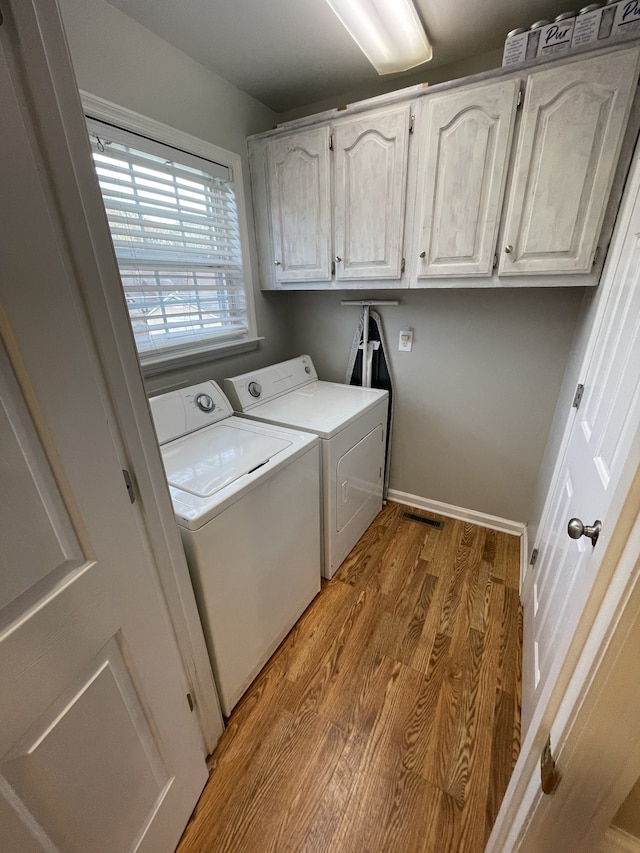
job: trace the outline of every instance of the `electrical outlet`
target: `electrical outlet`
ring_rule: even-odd
[[[409,352],[412,351],[413,339],[413,332],[412,328],[407,330],[401,330],[399,334],[399,343],[398,347],[399,351]]]

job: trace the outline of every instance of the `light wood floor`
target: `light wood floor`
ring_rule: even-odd
[[[472,853],[483,850],[520,747],[521,614],[518,599],[519,539],[445,517],[442,531],[402,517],[405,511],[429,518],[429,514],[391,503],[386,506],[331,581],[326,584],[237,707],[210,762],[212,774],[181,841],[178,853],[201,851],[323,853]]]

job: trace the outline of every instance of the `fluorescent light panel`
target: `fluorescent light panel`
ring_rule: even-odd
[[[407,70],[432,59],[432,50],[414,6],[411,0],[326,0],[349,33],[380,75]]]

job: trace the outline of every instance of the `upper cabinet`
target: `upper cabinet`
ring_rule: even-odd
[[[266,147],[267,158],[266,162],[273,255],[274,273],[277,282],[329,281],[331,277],[332,245],[330,165],[330,129],[324,126],[269,140]]]
[[[408,146],[411,112],[410,105],[405,105],[348,120],[335,125],[334,136],[335,176],[335,275],[338,281],[370,279],[400,279],[402,272],[402,262]]]
[[[593,264],[636,90],[640,49],[634,46],[608,49],[583,59],[572,58],[534,71],[496,71],[497,78],[431,90],[416,88],[387,96],[393,102],[387,106],[359,104],[350,115],[337,114],[251,138],[249,142],[254,209],[263,289],[532,286],[598,283]],[[606,216],[605,246],[613,223],[613,210]]]
[[[403,103],[308,129],[249,142],[254,206],[263,287],[287,288],[292,285],[346,287],[377,285],[391,287],[398,286],[404,269],[403,253],[409,134],[412,117],[412,105]]]
[[[633,95],[636,89],[638,51],[634,49],[602,56],[531,74],[528,80],[514,167],[513,182],[507,209],[498,275],[566,273],[588,272],[591,268]]]
[[[420,143],[415,220],[417,240],[413,251],[418,253],[416,274],[418,278],[450,276],[487,276],[492,274],[499,222],[505,188],[520,82],[515,79],[422,99],[416,128]]]

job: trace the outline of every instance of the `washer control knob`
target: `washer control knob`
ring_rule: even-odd
[[[208,413],[212,412],[215,408],[215,403],[211,396],[205,393],[201,393],[196,396],[195,401],[198,408],[204,413]]]
[[[252,397],[256,398],[260,397],[262,392],[262,388],[260,384],[255,381],[251,381],[247,387],[249,393]]]

